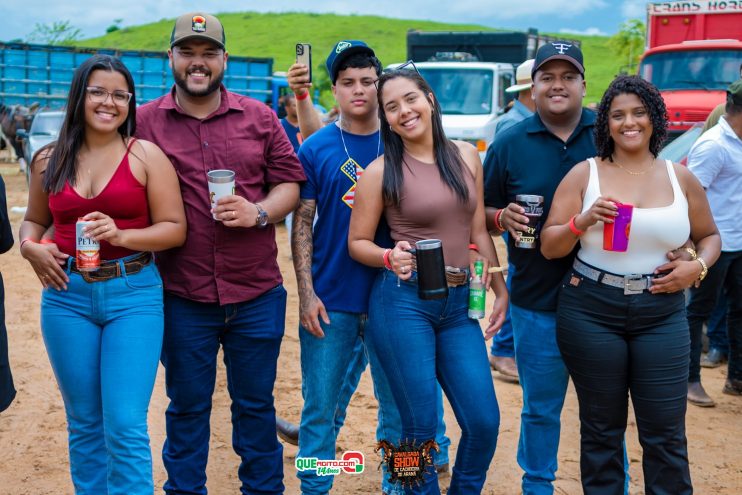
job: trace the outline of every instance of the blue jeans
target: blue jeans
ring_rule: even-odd
[[[509,306],[503,324],[498,333],[493,337],[491,345],[490,354],[494,356],[503,357],[514,357],[515,355],[513,330]],[[509,263],[508,270],[508,274],[506,283],[508,291],[510,291],[511,281],[515,271],[515,266]],[[504,238],[507,235],[503,234]]]
[[[478,322],[467,317],[469,286],[451,287],[447,298],[434,300],[420,300],[417,295],[417,284],[413,281],[400,282],[391,272],[385,271],[379,274],[374,284],[370,298],[369,319],[366,341],[370,351],[378,357],[378,362],[386,376],[401,417],[402,439],[420,444],[435,438],[438,419],[436,402],[438,381],[448,397],[462,431],[449,491],[450,495],[479,493],[484,485],[487,470],[495,451],[499,425],[499,410],[490,372],[483,335]],[[421,485],[405,488],[405,493],[424,494],[440,494],[436,472],[432,468],[427,470]],[[396,444],[396,439],[387,439]]]
[[[208,456],[212,399],[215,385],[218,348],[223,347],[227,378],[227,386],[232,402],[233,450],[242,458],[238,471],[242,494],[281,494],[284,490],[283,480],[282,445],[277,441],[273,392],[279,351],[284,329],[286,302],[286,290],[280,285],[252,300],[236,304],[200,303],[165,293],[165,331],[162,358],[166,371],[167,396],[171,399],[166,412],[166,439],[163,449],[163,461],[169,477],[163,488],[167,494],[206,494],[206,468]]]
[[[517,457],[518,463],[524,471],[522,485],[523,495],[552,494],[557,466],[557,456],[560,434],[560,416],[566,393],[569,376],[557,346],[556,337],[556,313],[530,310],[511,304],[511,315],[514,333],[516,361],[523,392],[523,407],[521,415],[521,428]]]
[[[369,361],[376,362],[376,356],[369,356],[363,342],[363,332],[366,321],[365,315],[355,313],[329,312],[330,324],[321,323],[325,337],[321,339],[314,337],[301,325],[299,331],[301,354],[303,406],[300,427],[300,447],[296,457],[315,457],[319,459],[334,459],[337,436],[344,422],[348,404]],[[401,423],[386,378],[382,375],[378,366],[372,366],[374,391],[379,403],[377,431],[377,439],[401,437]],[[333,485],[333,476],[317,476],[314,471],[306,470],[297,472],[303,494],[327,494]],[[439,401],[440,412],[438,434],[441,444],[441,453],[436,459],[436,463],[447,463],[450,441],[445,435],[442,400],[440,396]],[[396,493],[386,474],[383,479],[382,490],[389,494]],[[328,411],[334,411],[333,419],[328,418]]]
[[[153,493],[151,453],[147,428],[147,411],[154,385],[163,335],[163,306],[162,281],[154,264],[150,263],[139,272],[99,282],[88,283],[78,273],[70,273],[69,262],[66,270],[69,277],[68,290],[43,289],[41,305],[41,328],[47,350],[64,402],[68,425],[70,466],[76,495],[144,495]]]

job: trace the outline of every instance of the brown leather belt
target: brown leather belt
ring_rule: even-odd
[[[71,264],[70,271],[81,275],[86,282],[100,282],[105,281],[122,276],[123,273],[131,275],[139,272],[152,261],[152,252],[143,252],[138,255],[124,262],[124,272],[121,269],[121,264],[117,261],[108,261],[102,262],[97,270],[93,271],[80,271],[74,262]]]
[[[456,287],[468,284],[469,278],[468,270],[455,267],[445,266],[445,274],[448,287]],[[413,272],[417,272],[416,259],[413,255],[412,261],[412,265],[411,267]]]

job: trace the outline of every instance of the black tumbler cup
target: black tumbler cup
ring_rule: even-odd
[[[418,288],[418,295],[420,299],[428,300],[444,298],[448,296],[448,287],[445,274],[445,267],[442,248],[442,242],[437,239],[430,239],[426,240],[417,241],[415,252],[417,268]]]

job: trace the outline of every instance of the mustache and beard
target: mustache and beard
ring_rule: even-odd
[[[185,92],[188,96],[195,97],[200,97],[207,96],[219,89],[224,77],[224,70],[215,76],[213,74],[210,70],[204,67],[196,67],[190,69],[185,72],[185,77],[182,77],[180,73],[173,71],[173,78],[178,87]],[[206,88],[195,90],[188,87],[187,75],[191,74],[194,72],[200,72],[210,78],[210,82]]]

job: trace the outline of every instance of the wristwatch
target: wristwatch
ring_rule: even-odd
[[[261,205],[257,203],[255,203],[256,208],[258,212],[255,223],[258,228],[265,228],[268,224],[268,216],[267,212],[263,209]]]

